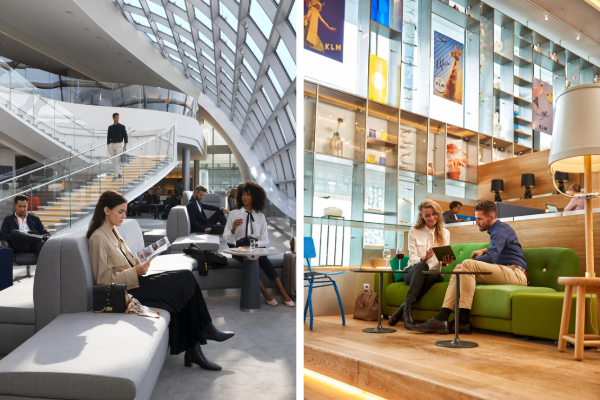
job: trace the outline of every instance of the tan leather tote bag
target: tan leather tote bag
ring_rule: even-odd
[[[378,320],[378,306],[377,293],[373,291],[369,291],[363,290],[359,294],[355,302],[355,306],[353,318],[356,319],[368,321],[374,321]]]

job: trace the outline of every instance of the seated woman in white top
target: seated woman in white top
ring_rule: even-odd
[[[568,205],[564,209],[563,211],[585,210],[585,200],[583,199],[572,198]],[[574,196],[581,192],[581,185],[574,183],[569,188],[567,192],[570,196]]]
[[[256,239],[258,247],[266,247],[269,242],[266,219],[262,212],[266,206],[267,198],[265,191],[261,186],[254,182],[247,182],[237,190],[237,196],[236,201],[238,209],[232,210],[229,214],[223,235],[230,248],[248,245],[247,241],[250,239]],[[294,303],[284,289],[276,271],[268,257],[264,256],[258,258],[259,265],[266,275],[275,285],[279,291],[283,299],[286,306],[293,307]],[[260,281],[260,289],[268,304],[273,306],[278,304]],[[243,261],[243,257],[237,256],[232,257],[237,260]]]
[[[431,200],[426,200],[418,205],[419,212],[415,226],[409,232],[409,259],[404,276],[404,282],[409,285],[409,289],[406,300],[389,319],[389,325],[396,325],[403,316],[405,328],[409,329],[407,325],[414,325],[412,314],[413,305],[421,299],[434,284],[443,281],[442,275],[425,275],[422,271],[435,270],[440,270],[440,263],[431,248],[450,244],[450,233],[443,226],[442,210],[438,203]],[[446,265],[453,261],[449,257],[445,257],[441,264]]]

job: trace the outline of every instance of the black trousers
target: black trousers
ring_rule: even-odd
[[[258,262],[260,267],[267,276],[269,280],[273,281],[279,277],[274,267],[271,262],[267,256],[260,256]],[[238,256],[233,256],[231,257],[241,262],[244,262],[244,257]]]
[[[415,303],[419,301],[435,283],[443,282],[443,275],[427,275],[422,272],[429,270],[429,266],[426,262],[421,262],[410,267],[407,273],[404,274],[404,282],[409,285],[409,289],[406,300],[407,303]]]
[[[13,249],[14,253],[33,253],[40,254],[41,250],[45,243],[45,241],[41,239],[39,235],[33,235],[19,231],[20,230],[13,230],[11,233],[11,246]]]
[[[208,219],[208,225],[205,227],[211,227],[219,223],[224,226],[227,222],[227,218],[224,213],[223,211],[219,210],[212,215]]]
[[[142,304],[152,308],[158,308],[168,311],[171,317],[169,327],[169,343],[171,355],[179,354],[197,344],[207,344],[202,334],[202,328],[212,322],[211,317],[199,286],[192,272],[187,270],[180,270],[151,275],[138,277],[139,288],[131,289],[127,291]]]

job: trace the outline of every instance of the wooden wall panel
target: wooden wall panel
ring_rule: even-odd
[[[545,218],[507,222],[514,229],[523,248],[556,247],[570,248],[578,254],[580,259],[580,276],[584,276],[586,267],[584,218],[582,214],[550,218]],[[485,232],[479,232],[478,226],[458,226],[446,225],[451,234],[451,244],[462,243],[476,243],[489,242],[489,235]],[[600,276],[600,220],[600,213],[594,213],[594,233],[595,243],[594,262],[596,275]]]
[[[546,204],[555,205],[561,212],[567,206],[571,199],[571,198],[561,195],[554,195],[552,196],[548,196],[536,198],[518,200],[516,201],[504,202],[507,204],[511,204],[541,209],[546,211]]]
[[[493,201],[495,194],[490,192],[492,179],[504,179],[504,192],[500,194],[503,199],[524,198],[525,188],[521,188],[521,175],[527,173],[531,173],[535,174],[536,186],[531,189],[533,195],[540,194],[555,193],[556,191],[552,182],[552,177],[549,172],[548,165],[549,150],[538,152],[482,165],[478,167],[478,200],[488,199]],[[581,183],[581,176],[578,174],[570,174],[570,181],[566,183],[566,187],[573,183]]]

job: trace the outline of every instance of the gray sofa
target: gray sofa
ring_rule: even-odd
[[[8,354],[0,363],[0,399],[149,399],[167,354],[169,313],[161,310],[161,318],[154,319],[125,314],[96,314],[91,312],[93,279],[85,231],[82,230],[55,237],[47,242],[40,255],[35,277],[0,292],[0,354]],[[169,270],[198,268],[195,260],[181,254],[159,256],[153,261],[150,274]],[[136,220],[126,220],[118,230],[134,253],[144,247],[140,226]]]

